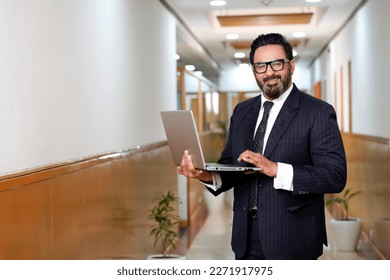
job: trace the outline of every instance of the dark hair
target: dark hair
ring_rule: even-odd
[[[271,33],[267,34],[263,34],[259,36],[252,42],[251,46],[250,57],[250,61],[253,66],[254,60],[254,54],[257,48],[267,45],[281,45],[283,48],[285,52],[286,56],[287,59],[291,60],[293,59],[292,46],[287,40],[284,36],[278,33]]]

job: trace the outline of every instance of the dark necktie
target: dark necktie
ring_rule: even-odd
[[[269,113],[274,103],[273,103],[269,101],[265,101],[263,107],[264,105],[264,111],[262,119],[259,125],[254,139],[253,148],[253,152],[259,153],[263,153],[263,149],[264,137],[266,129]],[[258,182],[257,177],[253,177],[251,183],[250,192],[249,209],[253,209],[257,207],[257,192]]]

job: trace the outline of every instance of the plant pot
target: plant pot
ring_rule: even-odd
[[[357,246],[358,241],[360,236],[361,228],[361,220],[358,218],[351,218],[347,220],[343,220],[333,219],[331,221],[331,225],[334,239],[337,250],[342,251],[355,251]]]
[[[151,255],[147,257],[147,260],[184,260],[186,259],[185,256],[173,254],[170,254],[165,256],[162,254],[154,254],[156,255]]]

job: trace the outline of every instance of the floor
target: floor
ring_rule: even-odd
[[[207,216],[189,246],[185,255],[187,260],[215,260],[234,259],[234,254],[232,253],[230,244],[232,212],[231,208],[227,204],[220,209],[213,209]],[[324,252],[320,259],[323,260],[371,260],[380,259],[371,248],[364,240],[364,238],[360,239],[358,244],[357,251],[351,252],[344,252],[336,250],[332,237],[331,226],[327,224],[329,247],[324,246]],[[329,213],[327,213],[327,222],[329,222]]]

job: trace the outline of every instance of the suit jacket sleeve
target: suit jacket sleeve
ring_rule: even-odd
[[[333,108],[329,105],[325,105],[316,114],[311,128],[308,132],[310,159],[309,163],[297,164],[293,164],[294,176],[293,183],[295,194],[320,193],[336,193],[342,191],[346,183],[346,158],[343,144],[336,118],[336,114]]]

